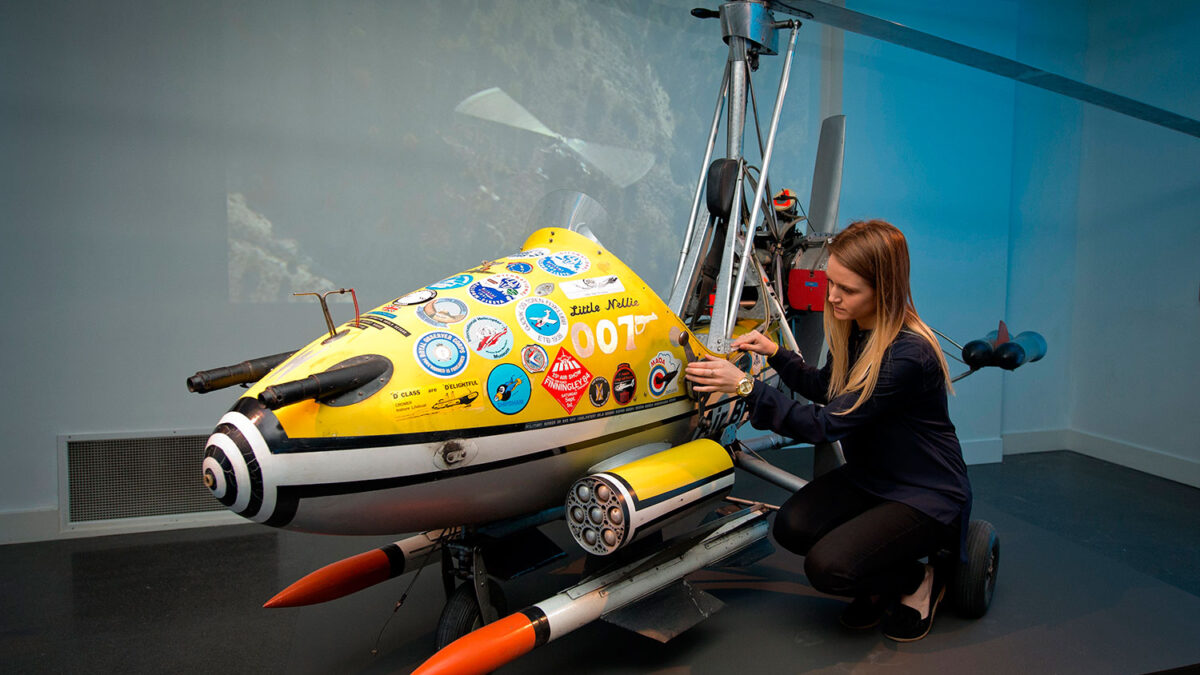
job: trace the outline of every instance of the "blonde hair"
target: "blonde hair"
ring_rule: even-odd
[[[875,388],[885,352],[902,330],[907,329],[927,341],[937,358],[949,392],[953,392],[947,363],[934,333],[920,318],[915,309],[909,283],[909,255],[906,241],[899,229],[883,220],[868,220],[853,223],[833,238],[828,247],[829,255],[837,258],[839,263],[868,282],[875,292],[875,324],[857,361],[850,367],[849,340],[853,320],[834,318],[829,302],[825,305],[823,321],[826,337],[832,356],[832,371],[827,393],[829,400],[846,393],[858,392],[858,397],[853,406],[839,414],[846,414],[856,409],[869,399]]]

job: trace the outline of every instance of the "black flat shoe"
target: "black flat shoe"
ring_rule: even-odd
[[[943,598],[945,591],[944,585],[939,585],[935,577],[928,614],[925,619],[921,619],[919,611],[901,603],[897,603],[891,612],[883,619],[882,632],[885,637],[897,642],[910,642],[919,640],[925,637],[930,631],[938,605]]]
[[[854,630],[866,629],[878,625],[888,604],[880,596],[864,596],[855,598],[843,611],[839,619],[841,624],[847,628]]]

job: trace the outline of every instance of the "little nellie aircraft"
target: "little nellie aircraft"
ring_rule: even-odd
[[[742,503],[668,541],[660,540],[664,525],[729,499],[735,465],[791,490],[804,483],[747,452],[791,442],[771,434],[746,443],[734,439],[745,412],[737,395],[695,396],[681,374],[685,364],[708,355],[736,359],[741,368],[764,380],[775,377],[762,361],[728,351],[732,337],[754,328],[771,334],[787,347],[812,355],[821,352],[827,242],[836,224],[845,119],[838,115],[823,121],[808,212],[801,216],[791,191],[773,192],[768,175],[800,20],[775,21],[775,11],[880,38],[1200,136],[1200,123],[988,53],[816,0],[732,1],[714,10],[692,10],[697,18],[717,18],[729,52],[670,296],[665,302],[588,231],[600,211],[586,195],[566,194],[520,249],[417,289],[335,327],[321,294],[328,332],[298,350],[194,374],[187,386],[202,393],[238,384],[248,387],[219,422],[207,445],[202,477],[214,496],[239,515],[267,525],[328,534],[419,533],[315,571],[273,597],[266,606],[289,607],[331,600],[439,560],[448,599],[437,629],[438,651],[421,672],[486,672],[599,617],[624,625],[645,626],[628,614],[653,603],[682,599],[653,632],[669,640],[721,604],[682,580],[691,571],[722,561],[755,559],[766,536],[769,505]],[[652,161],[646,153],[568,139],[547,128],[495,87],[460,102],[458,112],[552,136],[619,186],[638,180]],[[506,616],[500,580],[537,568],[562,554],[537,527],[561,519],[598,571],[545,601]],[[986,612],[995,580],[998,541],[990,524],[974,521],[968,537],[969,559],[957,569],[950,598],[968,617]],[[1035,332],[1010,335],[1002,322],[998,330],[962,348],[968,374],[988,365],[1011,369],[1041,357],[1047,346]],[[789,35],[779,87],[765,136],[754,114],[759,163],[752,165],[742,152],[757,59],[778,53],[782,31]],[[817,446],[817,473],[839,461],[836,443]],[[727,142],[713,159],[723,120]]]

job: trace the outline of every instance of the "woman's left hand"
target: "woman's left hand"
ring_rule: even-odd
[[[693,383],[693,389],[698,392],[714,392],[735,393],[738,384],[746,375],[731,362],[705,354],[704,360],[690,363],[686,367],[685,376],[687,380]]]

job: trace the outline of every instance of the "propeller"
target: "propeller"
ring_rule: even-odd
[[[466,98],[455,107],[455,112],[525,130],[558,140],[614,182],[618,187],[625,188],[641,179],[654,165],[656,156],[647,152],[612,146],[563,136],[549,128],[499,87],[494,87],[476,93]]]
[[[833,233],[836,229],[843,168],[845,129],[845,115],[835,115],[827,118],[822,122],[817,151],[808,214],[808,233]]]

